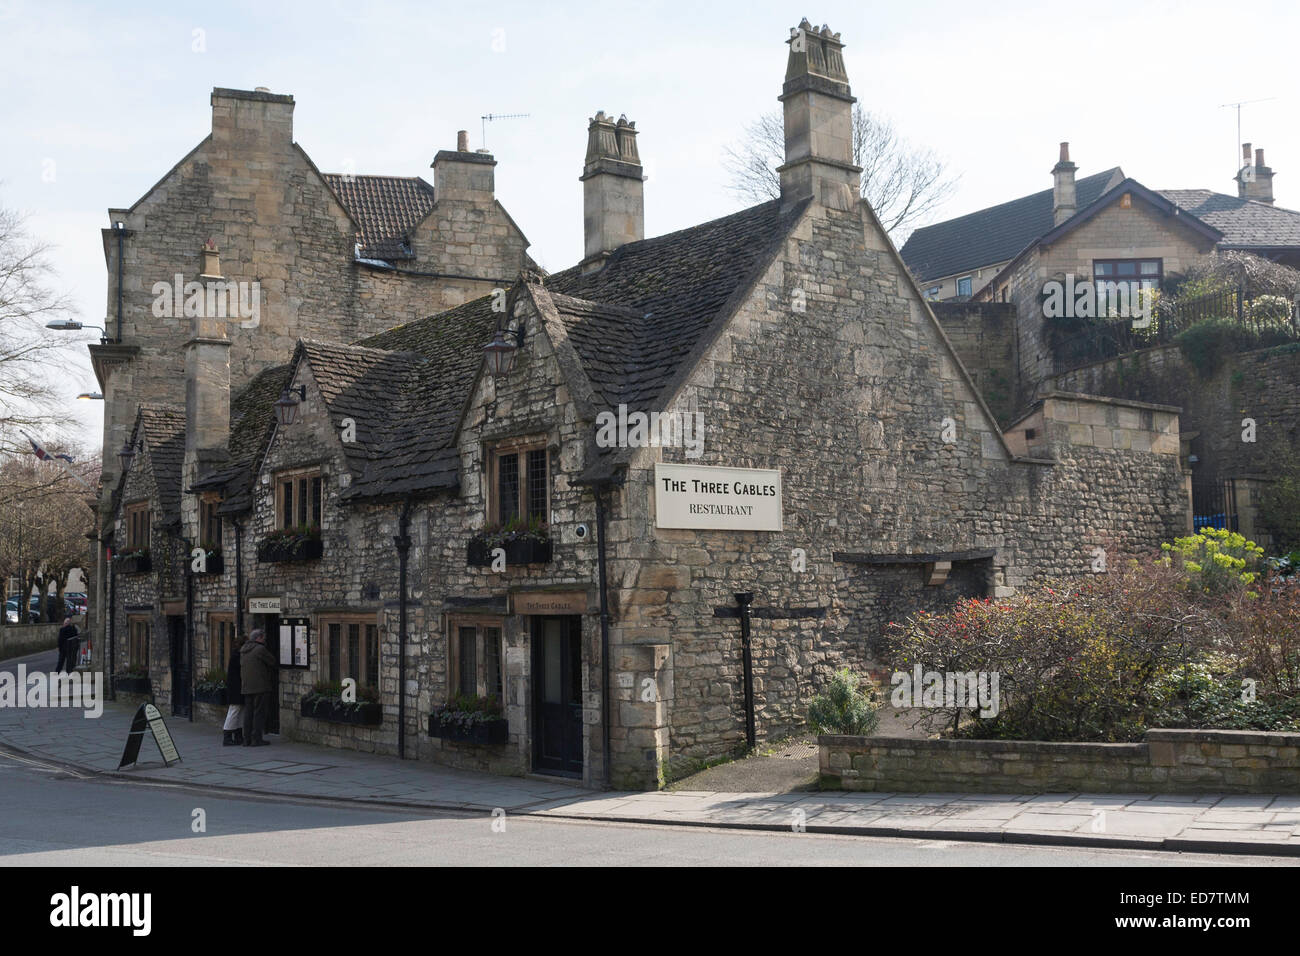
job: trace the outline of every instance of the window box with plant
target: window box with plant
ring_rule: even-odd
[[[152,693],[151,680],[147,668],[139,666],[133,666],[113,676],[113,685],[116,692],[148,695]]]
[[[342,696],[342,682],[318,681],[310,693],[301,699],[300,706],[301,716],[338,723],[368,726],[379,726],[383,719],[383,710],[377,690],[369,685],[361,685],[356,688],[356,701],[343,701]]]
[[[495,696],[477,697],[462,694],[455,697],[447,704],[436,709],[429,717],[429,736],[440,739],[486,745],[506,743],[508,738],[508,722],[502,715],[501,707]]]
[[[323,545],[319,527],[300,526],[292,529],[281,529],[271,532],[258,544],[257,555],[259,561],[264,563],[287,562],[300,562],[318,559],[323,556]]]
[[[195,684],[194,695],[194,701],[223,707],[227,706],[226,679],[226,672],[221,669],[211,669],[203,673]]]
[[[149,548],[128,548],[114,555],[114,562],[117,572],[123,574],[134,574],[151,572],[152,566]]]
[[[470,540],[467,551],[467,565],[474,567],[488,567],[492,565],[494,551],[499,548],[504,550],[507,566],[526,564],[542,564],[551,562],[553,551],[548,526],[537,519],[526,520],[512,516],[503,526],[477,533]]]

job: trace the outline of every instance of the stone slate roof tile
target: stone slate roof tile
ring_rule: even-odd
[[[1259,248],[1300,247],[1300,212],[1208,190],[1157,190],[1161,195],[1224,234],[1221,246],[1225,248]]]
[[[400,177],[333,174],[323,174],[327,182],[359,226],[359,257],[391,262],[415,258],[407,242],[412,232],[434,207],[434,191],[431,185],[419,177]]]
[[[184,410],[174,407],[143,402],[139,407],[134,441],[141,442],[146,447],[159,497],[159,505],[164,525],[180,522],[181,475],[184,461],[186,418]]]
[[[912,232],[900,253],[909,270],[922,282],[1013,259],[1032,242],[1053,228],[1053,189],[1045,190],[943,222],[919,228]],[[1108,184],[1124,178],[1119,166],[1076,180],[1077,209],[1082,210],[1102,196]]]

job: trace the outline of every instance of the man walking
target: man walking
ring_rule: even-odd
[[[65,617],[57,638],[57,644],[59,654],[55,672],[71,672],[75,665],[80,643],[78,630],[69,617]]]
[[[247,642],[240,648],[240,675],[244,702],[243,726],[245,746],[264,746],[269,744],[263,738],[270,696],[273,688],[277,662],[265,645],[265,633],[259,628],[252,631]]]

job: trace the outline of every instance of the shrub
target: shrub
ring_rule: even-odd
[[[1191,589],[1204,594],[1220,594],[1243,585],[1251,585],[1255,580],[1264,550],[1239,534],[1225,529],[1204,528],[1194,535],[1175,539],[1173,543],[1162,544],[1161,549],[1165,552],[1164,563],[1179,568]]]
[[[821,693],[816,695],[809,701],[808,720],[813,733],[866,736],[872,734],[878,725],[880,701],[873,685],[867,681],[865,691],[861,688],[859,678],[846,667],[836,672]]]

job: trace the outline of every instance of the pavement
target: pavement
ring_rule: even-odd
[[[799,790],[738,792],[707,789],[681,789],[648,793],[586,790],[559,779],[505,777],[458,770],[430,763],[285,741],[274,735],[265,748],[223,747],[218,727],[167,716],[167,725],[183,761],[166,767],[150,735],[146,735],[138,764],[117,770],[135,709],[107,701],[99,719],[83,718],[80,708],[0,706],[0,747],[78,772],[119,779],[246,795],[416,809],[626,823],[1004,843],[1126,848],[1187,852],[1300,856],[1300,795],[1202,795],[1062,793],[1017,795],[954,793],[852,793]],[[26,663],[28,673],[53,669],[54,653],[0,662],[0,673]]]

